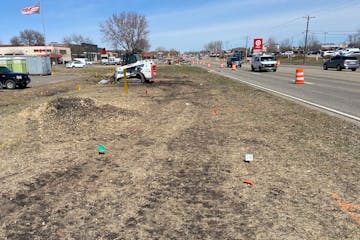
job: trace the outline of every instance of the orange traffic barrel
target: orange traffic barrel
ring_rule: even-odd
[[[295,84],[304,84],[304,69],[302,68],[298,68],[297,70],[296,68],[296,73]]]
[[[222,69],[224,66],[222,61],[220,61],[220,68]]]
[[[232,71],[235,71],[236,69],[236,64],[234,63],[232,63]]]
[[[210,68],[210,62],[208,62],[207,65],[208,68]]]

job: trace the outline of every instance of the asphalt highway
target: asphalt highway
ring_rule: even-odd
[[[360,69],[354,72],[350,70],[344,70],[340,71],[332,70],[323,70],[322,67],[314,66],[304,66],[280,65],[276,72],[252,72],[250,68],[250,64],[244,64],[234,72],[231,68],[226,68],[226,63],[222,70],[218,61],[212,61],[210,67],[211,71],[234,79],[279,95],[314,106],[320,109],[347,117],[360,122]],[[295,84],[296,68],[304,68],[305,84]],[[208,69],[207,64],[201,66]]]

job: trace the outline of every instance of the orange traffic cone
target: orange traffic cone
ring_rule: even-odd
[[[232,71],[235,71],[236,69],[236,64],[234,63],[232,63]]]
[[[224,66],[222,61],[220,61],[220,69],[223,69]]]
[[[207,66],[209,69],[211,65],[210,66],[210,62],[209,63],[208,61]]]
[[[298,68],[297,70],[296,68],[296,73],[295,84],[304,84],[304,69],[302,68]]]

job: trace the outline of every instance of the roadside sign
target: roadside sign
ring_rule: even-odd
[[[262,52],[263,44],[263,39],[261,38],[254,38],[253,50],[253,54],[255,55],[260,53]]]
[[[262,47],[263,43],[263,39],[261,38],[255,38],[254,40],[254,44],[253,48],[254,50],[258,50],[261,51],[263,46]]]

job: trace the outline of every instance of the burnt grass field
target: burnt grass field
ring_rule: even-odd
[[[198,68],[186,66],[164,66],[159,68],[156,84],[130,84],[127,95],[119,85],[97,85],[101,77],[93,72],[78,73],[78,79],[49,85],[12,91],[2,90],[0,95],[0,239],[28,240],[37,239],[275,239],[360,239],[360,128],[358,124],[326,114],[249,87]],[[251,163],[244,162],[245,154],[253,154],[254,159]],[[98,145],[106,146],[104,155],[98,152]]]

